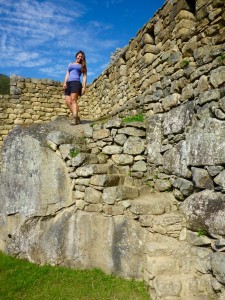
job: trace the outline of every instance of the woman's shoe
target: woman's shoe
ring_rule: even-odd
[[[80,118],[77,116],[73,116],[71,121],[70,124],[72,125],[76,125],[80,124]]]

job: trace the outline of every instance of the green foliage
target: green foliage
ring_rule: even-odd
[[[133,122],[143,122],[144,120],[144,116],[141,114],[137,114],[139,115],[132,116],[128,116],[123,118],[122,120],[122,124]]]
[[[221,19],[218,24],[219,24],[220,29],[221,28],[224,28],[225,26],[225,20]]]
[[[107,275],[98,269],[88,270],[72,270],[68,268],[60,267],[53,267],[48,265],[40,266],[27,262],[27,261],[7,256],[0,252],[0,298],[7,300],[15,299],[32,300],[98,300],[102,299],[113,300],[119,300],[123,299],[130,300],[149,300],[149,295],[146,287],[143,282],[140,282],[132,280],[127,280],[114,276]]]
[[[80,152],[79,151],[75,149],[71,149],[69,153],[69,155],[73,158],[77,156]]]
[[[188,60],[184,60],[182,61],[181,62],[181,67],[184,68],[188,67],[190,63]]]
[[[10,78],[8,76],[1,74],[0,75],[0,94],[4,95],[5,94],[10,94]]]
[[[199,229],[197,233],[198,237],[205,236],[206,234],[206,233],[205,229],[201,229],[203,228]]]
[[[219,57],[218,55],[218,59],[219,63],[223,63],[225,59],[225,53],[222,53]]]

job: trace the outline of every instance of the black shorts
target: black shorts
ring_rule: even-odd
[[[81,96],[82,89],[82,85],[80,81],[71,81],[67,82],[67,88],[65,90],[65,95],[70,96],[71,94],[72,93],[76,93],[80,95]]]

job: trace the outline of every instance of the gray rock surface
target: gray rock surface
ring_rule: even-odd
[[[202,229],[206,230],[210,234],[217,236],[225,236],[225,194],[220,193],[209,190],[205,190],[198,193],[193,194],[187,198],[185,200],[181,205],[181,210],[184,214],[187,220],[188,227],[193,231],[197,231]]]
[[[16,128],[7,138],[4,145],[3,154],[2,176],[3,192],[3,197],[5,201],[7,214],[13,214],[20,213],[26,216],[37,214],[35,215],[51,214],[65,206],[73,203],[71,191],[67,188],[70,184],[70,179],[62,161],[56,154],[52,156],[52,151],[48,148],[45,139],[50,129],[48,125],[33,126],[28,130],[25,128]]]
[[[225,160],[225,123],[219,120],[211,118],[204,118],[198,122],[193,124],[189,130],[187,134],[187,165],[197,166],[212,165],[217,165],[224,164]]]

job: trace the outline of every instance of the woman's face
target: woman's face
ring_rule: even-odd
[[[78,63],[82,63],[83,59],[83,55],[80,53],[78,53],[77,57],[76,55],[76,60]]]

